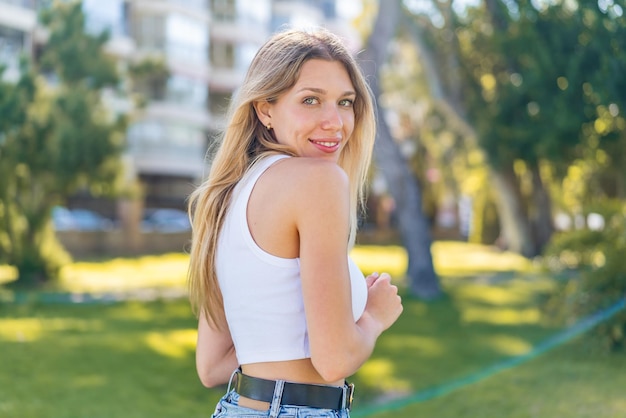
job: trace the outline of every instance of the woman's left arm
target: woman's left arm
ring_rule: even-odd
[[[204,313],[199,316],[197,345],[196,352],[196,366],[198,375],[203,385],[207,387],[214,387],[218,385],[227,383],[234,370],[239,366],[231,336],[227,327],[225,330],[220,330],[209,324]]]

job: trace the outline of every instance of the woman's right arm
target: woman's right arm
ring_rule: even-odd
[[[221,384],[227,383],[232,373],[239,365],[237,360],[233,342],[227,327],[225,330],[219,330],[209,324],[204,313],[202,311],[199,317],[196,356],[196,366],[198,375],[203,385],[207,387],[214,387]]]
[[[289,188],[294,195],[292,210],[299,236],[301,272],[304,303],[313,365],[323,379],[329,382],[337,381],[353,374],[369,358],[379,335],[396,321],[402,311],[401,300],[397,293],[397,287],[391,284],[389,274],[368,277],[368,299],[364,313],[355,324],[352,311],[350,279],[347,262],[347,244],[349,229],[348,178],[337,165],[323,162],[308,162],[289,179],[298,183],[298,187]]]

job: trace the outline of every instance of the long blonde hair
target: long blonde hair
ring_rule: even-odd
[[[192,220],[192,239],[188,277],[190,301],[196,315],[204,313],[211,324],[221,329],[226,325],[222,298],[215,270],[215,256],[219,233],[229,206],[232,191],[253,162],[267,154],[280,153],[295,156],[294,151],[276,141],[272,134],[258,119],[254,109],[254,103],[260,101],[274,101],[297,82],[303,63],[311,59],[320,59],[340,62],[345,66],[356,92],[356,98],[354,103],[355,123],[353,134],[342,151],[338,163],[348,175],[350,182],[350,198],[351,212],[349,244],[353,245],[356,233],[358,210],[363,207],[364,187],[373,149],[376,128],[373,101],[370,90],[356,62],[339,38],[325,29],[316,29],[315,31],[289,30],[277,33],[266,42],[256,54],[248,70],[242,86],[231,102],[228,113],[226,129],[213,159],[208,177],[189,197],[189,213]]]

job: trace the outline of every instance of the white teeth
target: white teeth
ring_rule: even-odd
[[[334,142],[320,142],[316,141],[317,144],[327,147],[332,147],[336,145],[338,143]]]

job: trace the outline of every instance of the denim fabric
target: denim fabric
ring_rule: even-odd
[[[215,411],[211,418],[268,418],[270,415],[270,411],[260,411],[253,409],[238,406],[239,394],[232,390],[226,394],[218,403]],[[346,410],[333,410],[296,406],[280,405],[278,418],[349,418],[349,412]]]

